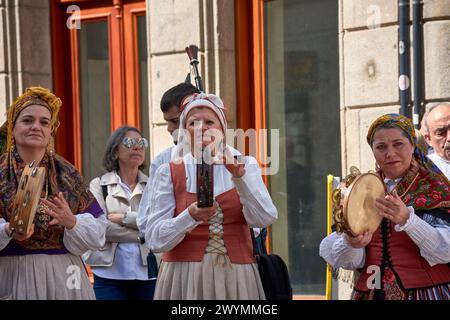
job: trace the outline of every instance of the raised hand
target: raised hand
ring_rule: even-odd
[[[227,170],[231,173],[233,177],[238,178],[242,177],[245,173],[246,172],[245,167],[245,163],[242,163],[235,159],[228,148],[226,148],[224,154],[225,155],[219,155],[219,162],[224,164]]]
[[[395,189],[391,195],[387,195],[383,198],[377,198],[376,201],[375,206],[380,210],[379,213],[381,216],[393,222],[394,223],[402,226],[406,223],[410,215],[409,211],[406,206],[398,195]]]
[[[68,229],[72,229],[76,223],[76,219],[62,193],[60,191],[56,196],[49,200],[45,199],[41,199],[41,201],[46,207],[44,212],[54,219],[49,222],[49,226],[58,224]]]

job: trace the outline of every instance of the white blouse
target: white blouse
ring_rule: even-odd
[[[138,213],[136,221],[138,228],[142,236],[144,235],[147,222],[147,216],[149,208],[149,197],[150,191],[154,186],[153,182],[157,170],[162,164],[171,162],[172,151],[174,150],[175,146],[171,146],[160,153],[152,160],[151,165],[149,171],[149,176],[148,181],[145,187],[139,206]]]
[[[63,242],[66,249],[74,255],[81,255],[88,250],[98,250],[104,246],[105,242],[105,235],[107,222],[103,214],[100,217],[96,218],[89,213],[84,213],[76,215],[76,225],[71,229],[65,229],[64,231]],[[6,228],[7,223],[4,219],[0,219],[0,250],[3,250],[8,244],[12,238],[7,235]]]
[[[174,218],[174,214],[176,205],[169,164],[163,164],[158,169],[153,180],[154,185],[149,196],[150,202],[148,219],[145,231],[145,238],[147,246],[154,252],[162,252],[169,251],[182,241],[186,233],[191,231],[202,222],[193,219],[190,215],[187,208]],[[234,178],[224,165],[214,165],[214,193],[215,197],[235,187],[239,195],[243,208],[243,213],[249,227],[265,227],[276,221],[278,214],[261,176],[261,171],[255,157],[244,157],[246,173],[240,178]],[[196,167],[191,154],[184,157],[186,176],[186,187],[188,192],[196,193]]]
[[[410,212],[410,215],[407,221],[403,226],[395,225],[396,232],[405,231],[415,244],[419,247],[421,256],[431,265],[450,263],[450,226],[441,219],[429,219],[432,217],[424,215],[424,219],[419,218],[415,213],[413,207],[407,207]],[[349,245],[344,234],[338,234],[334,232],[322,240],[319,251],[319,255],[329,263],[334,268],[341,268],[351,270],[361,268],[365,265],[365,248],[354,248]]]
[[[436,153],[431,153],[433,154],[428,154],[427,157],[432,160],[432,161],[442,172],[447,178],[448,179],[450,180],[450,161],[446,160],[441,157]]]
[[[394,228],[396,232],[405,231],[415,244],[419,247],[421,256],[432,266],[439,264],[450,263],[450,224],[438,218],[425,214],[422,219],[416,215],[413,207],[409,206],[407,208],[410,214],[408,220],[403,226],[395,225]],[[349,245],[344,234],[338,234],[334,232],[321,241],[319,255],[324,259],[334,268],[341,268],[351,270],[362,268],[365,263],[365,248],[354,248]],[[384,179],[388,192],[392,191],[401,178],[393,180],[389,179]]]

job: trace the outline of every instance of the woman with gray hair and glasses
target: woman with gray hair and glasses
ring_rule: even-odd
[[[106,246],[98,251],[91,251],[85,256],[85,260],[92,268],[94,276],[94,290],[97,300],[152,299],[155,286],[156,279],[149,279],[147,272],[147,259],[148,249],[139,241],[139,233],[136,221],[138,208],[148,177],[141,171],[144,167],[145,150],[148,146],[148,142],[137,128],[126,126],[122,126],[113,133],[108,141],[102,164],[107,173],[92,180],[90,184],[90,189],[108,217],[108,227],[106,233]]]

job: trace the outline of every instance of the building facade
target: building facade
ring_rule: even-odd
[[[326,175],[344,176],[352,164],[364,171],[374,168],[374,160],[364,139],[369,125],[380,114],[399,110],[398,67],[398,0],[146,0],[0,0],[0,41],[4,44],[0,53],[0,120],[4,120],[7,106],[29,86],[40,85],[50,88],[62,98],[61,125],[56,141],[57,151],[74,163],[88,179],[101,174],[101,154],[110,132],[125,123],[141,128],[150,141],[149,160],[172,143],[159,108],[159,101],[165,90],[183,81],[189,71],[189,62],[184,48],[192,43],[200,47],[200,67],[206,90],[222,97],[228,109],[231,128],[278,129],[278,138],[265,139],[264,150],[276,150],[279,170],[265,179],[279,212],[279,219],[270,229],[270,249],[283,257],[288,265],[297,298],[323,299],[326,295],[326,265],[318,255],[318,245],[327,232],[326,191]],[[425,101],[450,100],[450,7],[447,0],[424,0]],[[347,284],[334,282],[334,298],[347,299],[350,290]],[[258,158],[263,163],[276,155],[263,151]]]

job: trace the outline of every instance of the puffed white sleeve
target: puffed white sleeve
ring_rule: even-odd
[[[333,232],[321,241],[319,251],[319,255],[334,269],[341,268],[349,270],[354,270],[363,267],[365,262],[365,248],[354,248],[349,245],[345,238],[345,235]]]
[[[192,230],[201,223],[193,219],[190,215],[187,208],[175,217],[174,216],[176,206],[169,164],[163,164],[157,170],[155,174],[154,185],[150,193],[150,202],[149,213],[145,233],[146,246],[154,252],[162,252],[169,251],[184,239],[186,233]]]
[[[11,239],[11,238],[7,233],[6,229],[6,225],[7,223],[5,219],[1,218],[0,219],[0,250],[3,250],[9,243]]]
[[[105,237],[107,222],[105,215],[101,214],[97,219],[91,213],[83,213],[75,216],[76,218],[76,225],[70,230],[66,228],[64,232],[63,242],[67,250],[74,255],[80,255],[89,250],[98,250],[105,245]]]
[[[151,184],[149,179],[147,184],[144,189],[139,205],[137,217],[136,221],[139,232],[142,236],[145,232],[145,228],[147,223],[147,218],[149,206],[149,200],[150,188]]]
[[[157,156],[151,164],[149,171],[149,178],[143,192],[141,200],[139,205],[137,217],[136,221],[138,229],[141,235],[145,234],[145,230],[147,222],[150,206],[150,194],[153,187],[153,183],[156,172],[159,167],[162,163],[160,160],[160,157]]]
[[[407,221],[403,226],[397,225],[394,227],[397,232],[405,231],[412,240],[419,248],[421,256],[426,259],[430,266],[433,266],[439,264],[445,264],[450,262],[450,223],[427,214],[424,214],[423,219],[419,218],[412,207],[407,207],[410,213],[410,215]]]
[[[238,178],[233,177],[232,179],[240,198],[240,200],[243,206],[243,212],[248,225],[253,228],[258,227],[263,228],[268,226],[275,222],[278,216],[278,212],[262,179],[261,170],[255,158],[248,156],[243,158],[245,159],[245,173],[242,177]]]

